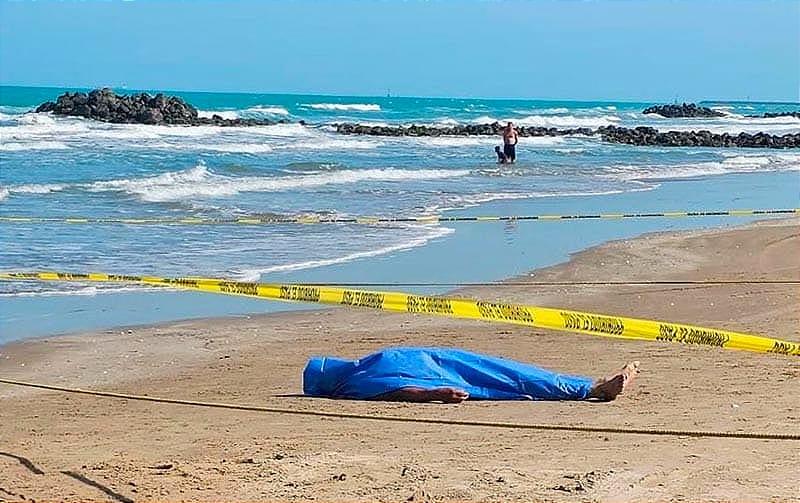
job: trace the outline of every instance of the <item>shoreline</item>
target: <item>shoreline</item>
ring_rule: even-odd
[[[523,273],[487,282],[483,286],[490,288],[517,285],[536,275],[536,281],[548,281],[541,278],[551,278],[550,281],[571,281],[568,279],[554,279],[563,277],[557,273],[553,276],[552,272],[567,267],[575,260],[586,254],[590,255],[598,249],[624,245],[627,241],[669,238],[677,236],[687,237],[761,226],[781,225],[795,221],[800,222],[798,217],[791,216],[760,219],[727,227],[704,227],[692,229],[649,231],[627,238],[612,239],[569,253],[565,259],[550,265],[532,269]],[[216,316],[177,318],[170,320],[116,325],[86,330],[78,330],[25,337],[4,342],[0,340],[0,356],[4,350],[17,344],[29,343],[55,338],[131,332],[133,330],[151,330],[176,324],[222,322],[226,320],[249,319],[256,317],[269,317],[281,314],[315,311],[324,311],[330,309],[348,309],[335,306],[300,302],[287,302],[289,308],[261,313],[251,312],[238,313]],[[479,299],[480,289],[468,285],[455,288],[434,295],[439,296],[471,296]],[[164,288],[165,292],[181,295],[195,293],[213,298],[222,294],[193,292],[186,290]],[[291,283],[291,281],[260,282],[263,283]],[[584,288],[596,288],[602,285],[585,285]],[[224,297],[241,299],[241,297],[221,295]],[[566,307],[554,305],[541,307]],[[255,302],[264,302],[263,298]],[[602,314],[619,314],[617,313],[598,313]]]
[[[760,218],[756,216],[710,217],[699,218],[616,220],[612,219],[601,221],[581,220],[462,224],[440,224],[455,231],[427,242],[422,246],[363,259],[343,261],[333,265],[266,274],[260,281],[269,283],[418,282],[424,283],[496,282],[525,273],[531,269],[545,267],[566,261],[572,253],[612,240],[631,238],[647,232],[735,227]],[[240,315],[308,308],[300,304],[278,304],[258,299],[178,291],[144,292],[133,290],[92,295],[12,296],[2,298],[7,315],[0,319],[0,331],[7,342],[35,337],[93,331],[212,316]],[[560,198],[534,198],[516,202],[499,201],[484,203],[479,207],[447,212],[457,217],[479,214],[515,214],[623,213],[632,208],[646,208],[653,211],[670,211],[675,208],[667,202],[686,197],[687,193],[702,192],[709,201],[725,200],[731,190],[745,193],[737,202],[742,207],[757,207],[767,196],[766,187],[777,186],[770,194],[773,199],[786,202],[785,206],[796,206],[791,188],[797,184],[796,172],[775,173],[763,182],[752,174],[729,174],[712,183],[704,179],[660,183],[651,191],[628,192],[615,195]],[[95,272],[173,276],[176,270],[126,268]],[[411,288],[409,294],[443,294],[444,288]],[[206,271],[207,266],[198,262],[196,276],[226,277]],[[548,246],[542,246],[542,237],[546,238]],[[342,256],[334,251],[330,256]]]
[[[119,329],[20,341],[0,348],[0,373],[7,378],[167,397],[361,413],[499,421],[784,432],[797,431],[796,392],[800,363],[790,357],[675,344],[611,339],[466,320],[342,309],[311,310],[173,322]],[[28,459],[46,473],[36,476],[13,459],[0,457],[0,466],[9,476],[3,490],[19,498],[76,500],[104,497],[97,489],[60,474],[70,469],[132,499],[306,499],[312,496],[328,500],[427,499],[667,500],[689,493],[696,499],[793,499],[798,488],[793,476],[800,468],[792,442],[510,431],[319,419],[201,409],[74,396],[2,386],[0,419],[9,427],[5,450]],[[674,279],[800,279],[800,219],[764,220],[732,228],[647,233],[633,239],[616,240],[572,254],[568,261],[515,277],[493,287],[458,289],[451,294],[704,325],[800,341],[799,294],[795,285],[525,286],[522,281]],[[309,355],[330,354],[355,357],[388,345],[452,345],[524,360],[563,372],[599,376],[632,359],[642,360],[643,371],[632,389],[610,405],[569,402],[467,402],[458,406],[315,400],[275,396],[299,391],[302,366]],[[171,469],[151,468],[167,462]],[[752,470],[754,459],[764,469]]]

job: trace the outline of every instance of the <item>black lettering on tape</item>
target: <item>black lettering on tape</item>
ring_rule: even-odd
[[[221,292],[226,293],[256,296],[258,295],[258,283],[223,281],[219,281],[219,287]]]
[[[70,273],[57,273],[57,278],[65,280],[88,280],[90,275],[81,273],[76,274]]]
[[[320,290],[318,287],[291,285],[281,285],[280,288],[279,298],[287,300],[315,302],[319,302],[320,298]]]
[[[445,314],[453,314],[452,302],[448,299],[436,297],[409,295],[407,297],[407,312],[412,313]]]
[[[568,329],[595,332],[611,335],[622,335],[625,329],[623,321],[618,318],[578,313],[560,312],[564,324],[564,328]]]
[[[663,341],[672,342],[677,337],[678,333],[677,327],[669,324],[663,324],[663,323],[659,325],[659,335],[654,339],[658,341]]]
[[[662,323],[659,326],[659,334],[655,339],[659,341],[677,342],[678,343],[723,347],[730,341],[730,336],[721,331]]]
[[[109,280],[116,281],[122,281],[137,282],[142,280],[142,278],[137,276],[119,275],[108,275]]]
[[[385,295],[381,293],[368,292],[348,290],[344,290],[340,305],[347,305],[357,307],[363,307],[375,309],[382,309],[384,303]]]
[[[579,324],[578,318],[570,313],[561,312],[560,314],[562,318],[564,324],[564,328],[569,329],[578,329],[579,327],[578,322]]]
[[[534,317],[530,310],[524,307],[511,304],[497,303],[478,301],[476,305],[480,314],[483,318],[495,320],[496,319],[512,321],[517,321],[527,323],[534,323]]]
[[[167,284],[174,285],[181,287],[190,288],[199,288],[198,282],[196,280],[183,278],[164,278],[163,282]]]
[[[796,343],[792,343],[779,341],[775,341],[772,347],[766,352],[770,353],[774,353],[786,355],[796,355],[800,356],[800,344]]]
[[[9,273],[9,276],[14,278],[27,279],[37,279],[41,278],[39,273],[16,272],[11,272],[13,273]]]

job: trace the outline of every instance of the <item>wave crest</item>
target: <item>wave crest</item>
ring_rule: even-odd
[[[62,191],[68,186],[63,184],[23,184],[25,185],[10,186],[3,189],[8,194],[16,193],[27,194],[45,194]]]
[[[317,110],[346,111],[359,111],[363,112],[372,111],[381,111],[380,105],[376,104],[363,104],[359,103],[351,104],[329,103],[313,103],[311,104],[302,104],[301,106]]]
[[[244,112],[252,114],[258,114],[277,115],[286,116],[290,115],[289,111],[285,108],[280,106],[262,105],[251,107],[244,110]]]
[[[458,170],[428,169],[414,170],[390,168],[380,169],[349,169],[305,175],[262,177],[251,176],[245,177],[234,177],[216,174],[201,163],[192,168],[175,172],[169,172],[150,177],[93,182],[87,189],[94,192],[111,191],[122,191],[148,202],[167,202],[198,198],[230,197],[243,192],[275,192],[332,185],[352,184],[367,181],[407,181],[423,179],[440,179],[464,176],[470,173],[466,170]]]
[[[541,115],[531,115],[526,117],[515,119],[508,119],[518,125],[523,126],[567,128],[583,127],[594,128],[619,124],[622,119],[615,115],[606,115],[591,117],[578,117],[571,115],[545,116]]]
[[[56,141],[33,141],[29,142],[4,142],[0,143],[0,151],[16,151],[39,150],[62,150],[70,148],[65,143]]]
[[[498,119],[490,116],[484,115],[471,119],[468,123],[481,125],[484,124],[513,122],[516,126],[537,127],[572,128],[581,127],[596,128],[602,126],[618,125],[622,120],[618,115],[607,115],[580,117],[572,115],[540,115],[536,114],[523,117]]]
[[[800,154],[780,154],[766,155],[760,154],[750,155],[742,154],[738,155],[729,154],[720,161],[712,161],[673,165],[642,166],[638,165],[620,165],[607,168],[604,177],[627,181],[642,180],[665,180],[729,174],[730,173],[746,173],[759,172],[767,170],[776,172],[789,171],[800,171]]]

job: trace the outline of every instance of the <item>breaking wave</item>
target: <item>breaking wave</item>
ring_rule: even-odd
[[[721,161],[713,161],[673,165],[656,165],[652,166],[632,165],[623,165],[607,167],[603,176],[623,180],[664,180],[719,175],[731,173],[744,173],[766,171],[800,171],[800,154],[766,154],[744,155],[726,154]]]
[[[324,103],[313,103],[311,104],[302,104],[301,106],[317,110],[349,111],[359,111],[363,112],[374,111],[381,111],[380,105],[376,104],[362,104],[358,103],[354,104]]]
[[[70,148],[65,143],[56,141],[31,141],[29,142],[0,142],[0,151],[16,151],[39,150],[61,150]]]
[[[424,179],[438,179],[458,177],[469,174],[468,170],[443,170],[429,169],[413,170],[389,168],[381,169],[348,169],[308,175],[267,177],[233,177],[217,174],[211,171],[202,163],[193,168],[149,177],[94,182],[87,187],[92,192],[120,191],[149,202],[166,202],[197,198],[229,197],[244,192],[276,192],[332,185],[351,184],[368,181],[410,181]]]
[[[291,114],[286,108],[278,106],[260,106],[251,107],[244,110],[243,112],[251,114],[259,114],[276,115],[287,116]]]
[[[602,126],[619,125],[622,119],[616,115],[603,115],[597,116],[579,117],[571,115],[531,115],[519,118],[509,118],[499,119],[489,116],[484,115],[471,119],[469,122],[473,124],[490,124],[496,122],[503,124],[507,122],[512,122],[518,126],[566,128],[574,128],[581,127],[596,128]]]

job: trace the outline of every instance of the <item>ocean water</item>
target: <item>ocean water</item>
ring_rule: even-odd
[[[488,137],[396,138],[338,135],[330,125],[344,121],[374,124],[459,124],[512,120],[518,124],[554,127],[653,126],[662,129],[705,129],[717,132],[800,133],[800,118],[757,119],[745,115],[800,109],[800,104],[704,103],[727,114],[716,119],[668,119],[639,113],[653,103],[638,103],[201,93],[176,92],[207,115],[285,119],[293,123],[251,128],[116,125],[30,112],[41,102],[54,99],[66,89],[0,87],[0,216],[159,218],[194,217],[229,218],[249,215],[349,217],[354,216],[504,215],[571,213],[725,210],[735,208],[792,208],[800,206],[800,151],[789,150],[636,147],[606,144],[593,137],[522,138],[515,166],[497,166],[492,148],[501,141]],[[252,281],[443,282],[493,281],[567,259],[568,254],[596,243],[649,231],[737,224],[748,220],[741,218],[438,224],[216,226],[0,224],[0,270],[44,270],[173,276],[194,275]],[[227,315],[295,308],[286,304],[120,285],[0,282],[0,342],[35,336],[191,317]],[[444,287],[429,287],[423,291],[445,291]]]

